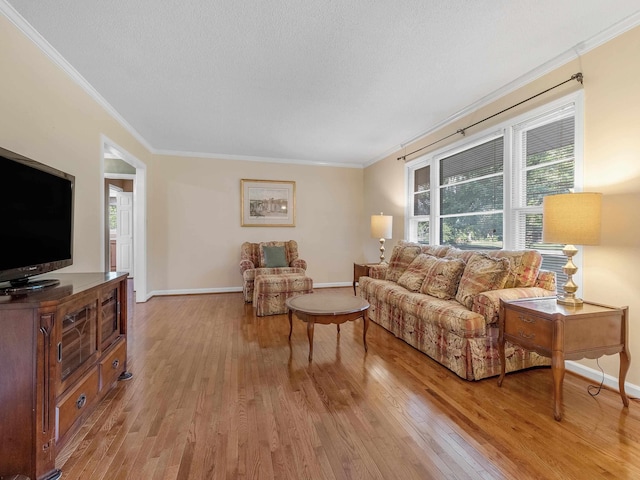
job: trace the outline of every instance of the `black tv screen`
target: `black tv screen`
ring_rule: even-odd
[[[58,170],[4,149],[0,148],[0,205],[2,206],[0,242],[0,282],[10,281],[15,285],[23,283],[31,276],[55,270],[72,264],[73,254],[73,227],[74,177]]]

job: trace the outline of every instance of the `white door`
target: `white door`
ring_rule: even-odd
[[[116,270],[119,272],[128,272],[131,276],[133,265],[133,194],[130,192],[117,192],[116,196],[117,200],[117,225],[116,248]]]

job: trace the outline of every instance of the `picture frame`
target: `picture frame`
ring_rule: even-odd
[[[296,206],[295,195],[295,181],[241,179],[241,226],[246,227],[295,227]]]

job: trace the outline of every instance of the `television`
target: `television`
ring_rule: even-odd
[[[73,264],[73,248],[74,176],[7,150],[0,148],[0,205],[2,209],[0,216],[0,293],[7,295],[39,289],[60,283],[55,279],[31,279],[30,277],[53,271]]]

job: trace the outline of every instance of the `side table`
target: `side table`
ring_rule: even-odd
[[[354,263],[354,267],[353,284],[354,295],[357,295],[356,288],[356,283],[358,283],[360,276],[369,276],[369,267],[379,264],[375,263]]]
[[[584,306],[578,308],[558,304],[555,297],[543,297],[500,302],[499,333],[498,347],[501,364],[501,372],[497,386],[501,386],[505,376],[505,340],[552,359],[551,369],[554,387],[554,418],[559,421],[563,418],[562,387],[565,371],[565,360],[576,360],[584,358],[594,359],[604,355],[620,354],[619,380],[619,390],[624,407],[630,406],[625,391],[625,379],[630,363],[630,355],[628,349],[628,307],[616,308],[584,301]]]

